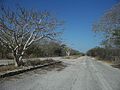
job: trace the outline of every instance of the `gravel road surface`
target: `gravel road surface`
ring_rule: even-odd
[[[67,59],[69,60],[60,59],[68,66],[60,71],[54,70],[40,73],[41,72],[40,70],[36,70],[37,73],[33,72],[28,72],[26,75],[26,73],[11,77],[3,79],[0,82],[0,90],[120,90],[120,70],[112,67],[109,65],[105,63],[98,61],[97,61],[93,58],[91,58],[86,56],[76,59]]]

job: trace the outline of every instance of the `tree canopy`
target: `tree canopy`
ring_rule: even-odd
[[[120,36],[120,3],[119,3],[115,5],[102,16],[99,21],[95,22],[93,25],[93,31],[99,33],[100,33],[104,36],[104,40],[103,40],[102,44],[109,47],[120,47],[119,41],[120,42],[119,40]]]
[[[5,7],[1,7],[0,24],[0,42],[4,44],[2,45],[9,47],[12,51],[16,62],[16,66],[19,66],[19,62],[23,61],[22,60],[22,55],[23,57],[24,53],[28,48],[31,44],[35,42],[43,39],[44,38],[55,39],[59,32],[60,31],[57,31],[60,26],[62,25],[60,21],[53,16],[50,12],[46,11],[40,11],[29,9],[30,10],[20,7],[19,6],[16,10],[12,10]]]

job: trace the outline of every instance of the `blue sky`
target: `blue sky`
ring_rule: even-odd
[[[99,45],[100,43],[100,39],[94,36],[96,35],[92,32],[92,24],[96,21],[108,10],[116,3],[116,0],[5,0],[5,2],[9,7],[13,8],[15,3],[19,3],[20,5],[25,7],[28,8],[32,8],[40,10],[45,10],[49,11],[53,13],[60,19],[65,21],[64,30],[64,32],[62,36],[63,42],[69,46],[80,51],[85,52],[91,48],[92,48]]]

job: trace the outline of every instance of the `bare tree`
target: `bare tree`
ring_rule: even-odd
[[[71,52],[71,49],[70,48],[66,48],[66,55],[69,56],[70,56]]]
[[[118,43],[117,44],[116,41],[118,42],[119,40],[120,34],[119,35],[120,29],[120,2],[119,2],[115,5],[102,16],[98,22],[94,23],[93,28],[94,32],[96,32],[100,33],[104,36],[103,45],[107,45],[108,47],[111,46],[109,47],[114,47],[118,46]]]
[[[71,52],[72,49],[66,45],[64,44],[61,45],[61,46],[63,50],[64,51],[66,56],[70,56]]]
[[[6,46],[7,46],[12,50],[14,57],[15,62],[15,66],[20,66],[22,61],[23,56],[25,52],[31,44],[44,38],[46,38],[55,39],[56,35],[60,32],[56,30],[61,24],[60,22],[48,12],[46,11],[40,11],[40,12],[33,10],[29,10],[20,7],[15,10],[5,9],[7,8],[2,7],[0,13],[1,11],[0,20],[0,43],[2,43]]]
[[[103,39],[102,44],[106,50],[105,49],[106,53],[104,53],[107,59],[110,60],[109,56],[110,57],[111,55],[113,59],[113,57],[118,59],[115,60],[116,63],[116,60],[120,61],[120,52],[119,54],[120,50],[120,2],[119,2],[115,5],[102,16],[98,22],[94,23],[93,28],[94,32],[96,32],[103,35],[104,36]],[[100,54],[99,55],[100,57]]]

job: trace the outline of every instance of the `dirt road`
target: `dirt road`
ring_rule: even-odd
[[[95,59],[85,56],[84,57],[80,57],[82,58],[72,60],[72,59],[67,60],[61,59],[67,66],[66,68],[60,71],[53,70],[43,74],[39,73],[39,70],[35,71],[38,73],[32,73],[34,72],[27,74],[22,74],[17,76],[11,77],[7,79],[3,80],[1,80],[0,85],[0,90],[120,90],[120,70],[113,68],[109,65],[102,62],[96,61]],[[15,78],[16,77],[18,78]]]

